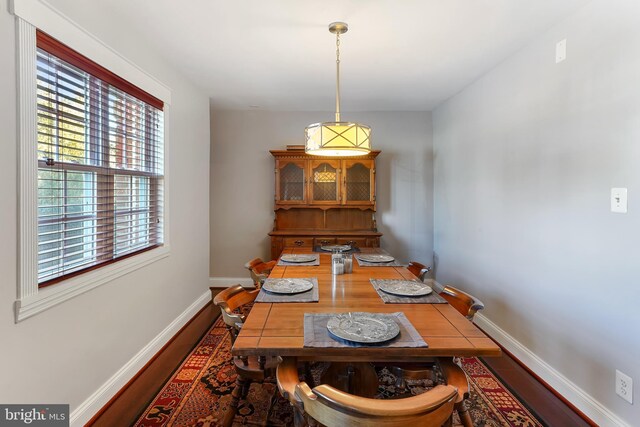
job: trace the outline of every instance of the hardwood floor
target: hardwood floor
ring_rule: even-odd
[[[220,314],[219,308],[209,303],[165,345],[143,369],[109,402],[85,425],[90,426],[103,427],[129,426],[133,424],[185,358],[211,327]]]
[[[492,358],[480,358],[493,372],[527,407],[535,412],[543,423],[549,426],[574,427],[598,426],[583,415],[578,415],[577,410],[569,406],[532,375],[507,353],[503,352],[502,357]]]
[[[218,307],[208,304],[137,374],[119,393],[88,422],[87,426],[111,427],[118,426],[129,426],[133,424],[155,396],[160,389],[211,326],[220,313]],[[539,381],[505,352],[503,356],[482,359],[498,378],[534,412],[538,415],[543,423],[550,427],[569,427],[596,426],[596,424],[585,420]]]

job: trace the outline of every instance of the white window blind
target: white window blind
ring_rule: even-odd
[[[37,97],[38,149],[36,154],[38,159],[38,284],[43,286],[163,244],[163,110],[155,106],[76,66],[39,47],[37,53]]]

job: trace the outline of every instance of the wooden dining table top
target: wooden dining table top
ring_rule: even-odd
[[[354,258],[352,274],[331,275],[331,253],[320,253],[320,266],[275,266],[269,278],[301,278],[316,277],[319,285],[319,301],[312,303],[255,303],[245,321],[232,349],[233,354],[239,356],[295,356],[302,359],[333,361],[419,361],[436,356],[500,356],[501,349],[478,328],[449,304],[385,304],[370,283],[370,279],[417,279],[404,267],[379,266],[375,267],[360,267]],[[356,347],[304,347],[304,313],[338,313],[342,312],[368,312],[387,313],[402,312],[429,346],[415,348],[378,346]],[[284,249],[283,253],[312,253],[311,248]]]

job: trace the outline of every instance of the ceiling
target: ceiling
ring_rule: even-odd
[[[538,34],[588,2],[584,0],[194,0],[180,2],[173,0],[110,0],[103,2],[119,19],[141,29],[140,35],[209,95],[214,108],[235,109],[262,109],[292,111],[331,111],[335,104],[335,36],[328,32],[328,24],[334,21],[346,21],[350,30],[341,37],[341,90],[343,111],[428,111],[460,90],[522,47]],[[553,46],[550,46],[550,58],[554,57]]]

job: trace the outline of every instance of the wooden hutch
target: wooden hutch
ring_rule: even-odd
[[[349,244],[360,247],[379,247],[381,234],[377,230],[375,216],[376,207],[375,176],[375,159],[381,151],[373,151],[369,154],[355,157],[326,157],[309,155],[299,149],[269,151],[275,157],[275,213],[274,228],[269,234],[271,238],[271,258],[276,259],[285,247],[308,247],[310,251],[316,246],[331,244]]]

